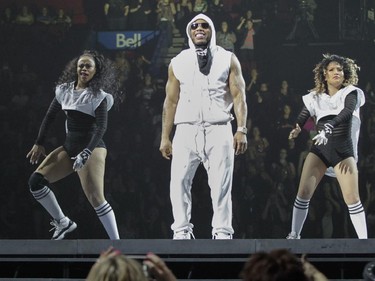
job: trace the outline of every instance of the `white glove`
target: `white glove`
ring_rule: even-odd
[[[334,127],[332,127],[334,126],[328,123],[327,123],[325,124],[324,125],[324,129],[325,133],[329,134],[330,135],[331,135]]]
[[[326,134],[324,130],[322,130],[311,140],[315,141],[315,145],[322,145],[320,144],[326,145],[328,141],[327,136],[326,138]]]
[[[75,161],[73,165],[73,169],[74,171],[78,171],[83,168],[83,167],[91,155],[91,151],[88,149],[86,148],[75,157],[72,157],[73,161],[74,159]]]

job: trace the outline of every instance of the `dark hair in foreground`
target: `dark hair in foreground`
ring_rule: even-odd
[[[84,50],[81,54],[73,59],[67,63],[56,83],[56,85],[62,85],[60,84],[70,83],[77,80],[77,63],[79,59],[83,56],[89,56],[93,58],[95,62],[96,68],[96,73],[92,79],[89,83],[88,87],[91,94],[96,95],[101,89],[106,92],[110,94],[114,97],[115,101],[123,101],[123,94],[120,90],[120,86],[118,76],[119,72],[111,60],[105,57],[100,53],[94,50]]]
[[[285,249],[278,249],[272,251],[268,253],[264,252],[258,252],[252,255],[249,259],[245,264],[240,276],[244,281],[292,281],[290,280],[299,281],[305,281],[310,280],[305,274],[302,261],[289,251]]]
[[[325,80],[325,73],[329,64],[332,62],[336,62],[342,66],[344,74],[344,79],[343,86],[353,85],[357,85],[358,81],[358,77],[357,72],[360,68],[355,62],[355,61],[349,58],[344,57],[333,54],[324,54],[322,61],[317,64],[313,70],[314,76],[315,87],[310,91],[316,91],[318,94],[321,93],[327,92],[327,84]]]

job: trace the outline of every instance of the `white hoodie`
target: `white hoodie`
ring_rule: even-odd
[[[196,124],[205,123],[214,124],[230,122],[233,118],[230,112],[233,106],[233,100],[229,90],[228,82],[229,78],[232,53],[216,45],[216,33],[214,25],[211,19],[203,14],[199,14],[192,19],[187,25],[186,30],[189,42],[189,49],[184,50],[174,58],[172,59],[171,63],[175,76],[180,83],[180,98],[178,102],[174,123],[179,124],[183,123]],[[212,64],[209,75],[205,75],[200,72],[195,46],[190,36],[190,24],[199,19],[205,20],[210,25],[211,31],[211,39],[208,46],[210,49],[212,57]]]

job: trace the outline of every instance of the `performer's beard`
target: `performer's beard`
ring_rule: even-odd
[[[209,74],[212,62],[212,57],[210,49],[207,45],[207,44],[203,45],[195,45],[196,49],[197,56],[199,65],[200,72],[205,75],[207,75]]]

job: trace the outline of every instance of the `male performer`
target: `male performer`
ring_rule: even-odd
[[[171,227],[174,232],[173,239],[193,239],[193,224],[190,224],[192,199],[191,194],[192,181],[199,164],[202,162],[208,174],[208,182],[210,187],[213,210],[212,227],[212,239],[232,239],[234,231],[232,225],[232,209],[231,192],[234,161],[234,156],[245,152],[247,148],[246,128],[247,110],[245,92],[245,84],[242,74],[240,63],[234,54],[216,45],[215,29],[212,20],[203,14],[199,14],[190,21],[186,28],[190,48],[182,51],[171,61],[168,72],[168,80],[166,86],[166,96],[163,108],[163,120],[160,150],[164,158],[170,159],[172,154],[170,192],[174,221]],[[231,122],[233,118],[231,111],[233,106],[238,128],[233,136]],[[172,144],[170,139],[173,124],[177,125]]]

